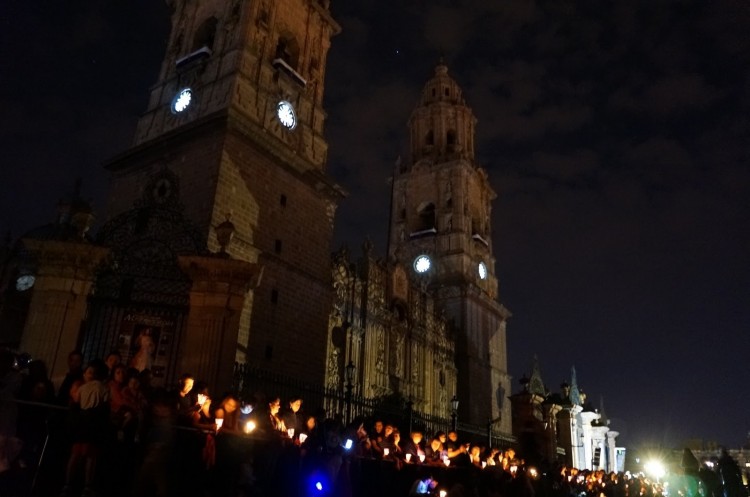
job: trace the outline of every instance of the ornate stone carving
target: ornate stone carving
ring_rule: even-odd
[[[332,347],[330,352],[329,357],[327,368],[326,381],[326,386],[329,388],[338,388],[340,383],[339,370],[339,360],[340,352],[337,347]]]
[[[419,349],[418,344],[414,343],[412,345],[412,354],[411,381],[416,385],[418,381],[419,377]]]
[[[377,334],[377,356],[375,365],[377,373],[385,373],[385,360],[384,362],[385,354],[385,347],[384,334],[381,329]]]

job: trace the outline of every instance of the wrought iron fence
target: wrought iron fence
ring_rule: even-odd
[[[363,396],[355,392],[351,392],[350,407],[347,403],[348,395],[344,388],[332,388],[317,384],[308,383],[282,374],[271,372],[243,363],[235,363],[232,390],[243,400],[261,404],[273,398],[289,399],[297,397],[304,399],[305,412],[312,413],[322,411],[328,416],[340,415],[343,419],[345,413],[350,409],[352,420],[360,416],[369,420],[379,419],[396,425],[403,433],[417,428],[429,434],[449,430],[452,420],[414,410],[408,399],[395,395],[373,398]],[[491,422],[483,426],[458,421],[457,430],[462,438],[499,447],[509,447],[515,444],[515,438],[511,435],[495,429]]]

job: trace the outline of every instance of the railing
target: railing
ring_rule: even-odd
[[[322,409],[329,416],[348,412],[347,393],[344,389],[326,387],[309,383],[277,373],[271,372],[243,363],[236,363],[234,372],[232,389],[242,400],[263,402],[274,397],[285,399],[300,396],[304,401],[306,412],[313,413]],[[415,428],[432,435],[438,431],[448,431],[452,420],[414,410],[408,400],[397,396],[370,398],[351,392],[350,409],[352,419],[362,417],[370,420],[377,419],[394,424],[405,434]],[[516,441],[512,435],[495,430],[491,423],[484,425],[475,425],[458,421],[457,430],[462,438],[503,448],[512,446]]]

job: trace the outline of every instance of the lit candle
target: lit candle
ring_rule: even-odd
[[[251,433],[256,427],[256,425],[254,421],[250,420],[245,424],[245,432],[247,433]]]
[[[217,418],[216,420],[215,418],[216,430],[217,431],[219,431],[221,428],[223,424],[224,420],[221,418]]]
[[[304,443],[307,438],[307,434],[303,433],[300,433],[299,435],[299,439],[300,443]]]
[[[294,437],[295,429],[293,428],[289,428],[288,430],[287,428],[287,433],[290,439]]]
[[[481,462],[482,468],[485,468],[487,466],[487,462],[485,461],[483,461]]]
[[[425,459],[425,455],[424,454],[420,454],[419,456],[420,462],[422,462],[423,463]]]
[[[445,457],[443,460],[444,463],[447,468],[450,464],[450,461],[448,457]]]
[[[383,450],[383,454],[384,456],[388,456],[390,451],[389,452],[389,448],[384,448]]]
[[[409,463],[412,455],[411,453],[407,453],[406,455],[405,453],[405,458],[407,463]]]

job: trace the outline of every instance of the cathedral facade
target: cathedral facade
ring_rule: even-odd
[[[235,361],[332,388],[343,388],[348,364],[356,368],[356,391],[365,397],[403,396],[423,413],[448,418],[454,396],[459,400],[458,419],[507,433],[511,431],[505,326],[510,314],[499,302],[490,219],[494,192],[474,153],[475,117],[445,65],[438,64],[409,120],[410,153],[393,171],[388,253],[378,258],[367,243],[357,258],[346,250],[330,255],[335,211],[345,192],[326,174],[327,144],[324,138],[324,77],[331,38],[341,30],[329,12],[327,0],[171,0],[172,28],[162,66],[130,148],[105,165],[111,176],[111,193],[102,226],[94,236],[88,232],[94,213],[76,192],[50,225],[30,231],[4,257],[3,340],[49,363],[53,377],[65,374],[67,352],[80,347],[89,359],[117,351],[132,367],[152,369],[158,382],[169,384],[185,370],[207,381],[214,391],[224,391],[231,382]]]

